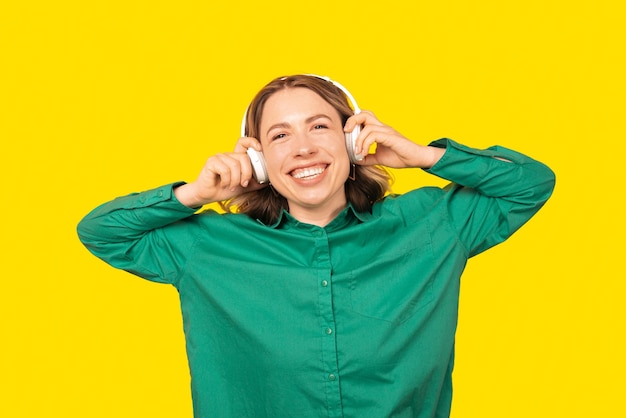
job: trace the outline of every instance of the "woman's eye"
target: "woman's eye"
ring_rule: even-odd
[[[276,135],[271,139],[276,140],[281,139],[285,137],[286,135],[282,133]]]
[[[327,127],[326,125],[322,124],[317,124],[319,125],[315,125],[314,128],[315,129],[326,129]]]

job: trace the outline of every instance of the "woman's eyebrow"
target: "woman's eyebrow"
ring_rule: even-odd
[[[267,134],[274,129],[283,129],[291,127],[290,123],[285,122],[281,122],[273,125],[269,127],[266,133]],[[318,119],[324,118],[329,120],[331,119],[329,115],[323,114],[316,114],[305,119],[305,123],[310,123]]]
[[[324,118],[331,120],[329,119],[331,119],[328,115],[324,114],[316,114],[306,119],[305,123],[309,123],[317,119]]]
[[[281,122],[283,123],[278,123],[273,125],[269,127],[266,133],[267,134],[273,130],[276,129],[283,129],[291,127],[289,126],[291,125],[285,122]]]

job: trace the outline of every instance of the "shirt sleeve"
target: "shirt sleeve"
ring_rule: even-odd
[[[429,144],[436,147],[446,148],[446,152],[436,164],[426,171],[452,182],[445,189],[445,198],[448,214],[461,242],[465,245],[470,257],[475,255],[507,239],[533,216],[542,207],[552,194],[555,184],[555,175],[552,170],[542,163],[517,152],[500,146],[494,146],[484,150],[474,149],[445,138]]]
[[[173,192],[174,187],[184,183],[174,183],[156,189],[117,198],[96,208],[84,217],[78,225],[77,232],[80,240],[91,253],[114,267],[125,270],[149,280],[165,283],[174,283],[184,267],[187,255],[194,241],[192,233],[198,228],[189,228],[181,221],[193,215],[196,210],[188,207],[178,201]],[[188,239],[176,240],[182,244],[174,246],[169,238],[173,234],[185,234]]]

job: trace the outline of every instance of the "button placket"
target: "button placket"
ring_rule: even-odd
[[[341,414],[341,398],[339,385],[338,362],[338,356],[336,342],[336,330],[333,306],[332,275],[332,267],[330,257],[330,250],[328,238],[324,229],[319,229],[314,232],[316,251],[316,265],[318,273],[318,291],[320,319],[320,331],[323,335],[321,348],[322,352],[323,366],[325,370],[324,378],[326,390],[326,395],[329,402],[329,412],[333,411],[332,416],[336,413]]]

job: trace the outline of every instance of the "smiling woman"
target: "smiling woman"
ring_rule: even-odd
[[[553,191],[555,178],[548,166],[499,145],[480,151],[443,138],[426,146],[415,144],[365,110],[354,115],[343,92],[330,81],[314,76],[300,75],[273,80],[253,99],[246,117],[247,136],[239,139],[233,152],[210,156],[195,182],[176,183],[109,201],[89,213],[78,225],[79,238],[92,253],[116,267],[153,281],[175,285],[180,296],[191,375],[195,416],[316,417],[447,417],[450,412],[460,277],[469,258],[506,240],[541,208]],[[421,169],[450,181],[446,188],[426,187],[401,195],[388,195],[389,179],[384,167]],[[248,149],[263,153],[270,184],[255,182]],[[344,135],[360,126],[352,152],[375,149],[352,163]],[[224,214],[209,210],[197,213],[199,206],[222,200],[233,212]]]
[[[324,194],[334,193],[334,198],[343,201],[324,215],[316,211],[314,217],[308,217],[310,223],[322,224],[333,218],[339,207],[345,207],[345,199],[359,211],[367,213],[375,202],[383,198],[390,188],[391,177],[383,167],[375,165],[355,165],[344,167],[349,153],[355,151],[346,149],[344,138],[344,124],[354,113],[356,103],[350,94],[330,80],[314,76],[297,75],[277,78],[264,87],[254,98],[245,115],[242,135],[260,139],[266,159],[270,160],[277,152],[289,152],[287,147],[297,145],[299,140],[303,141],[305,148],[299,149],[305,154],[290,160],[295,168],[315,169],[319,175],[325,174],[328,163],[315,167],[306,165],[320,156],[315,148],[307,150],[307,147],[316,147],[323,139],[334,148],[331,154],[325,153],[327,158],[332,157],[335,164],[332,169],[335,186],[340,183],[344,189],[342,193],[335,187],[325,190]],[[276,221],[283,210],[298,211],[300,205],[309,206],[305,202],[287,201],[288,182],[282,181],[279,172],[270,177],[270,188],[237,194],[222,205],[227,211],[244,213],[270,224]],[[313,178],[303,178],[303,171],[299,170],[292,179],[300,180],[300,184],[313,186]],[[242,147],[260,148],[255,143],[242,142]],[[295,186],[299,182],[290,182]],[[284,186],[282,191],[276,192]]]

